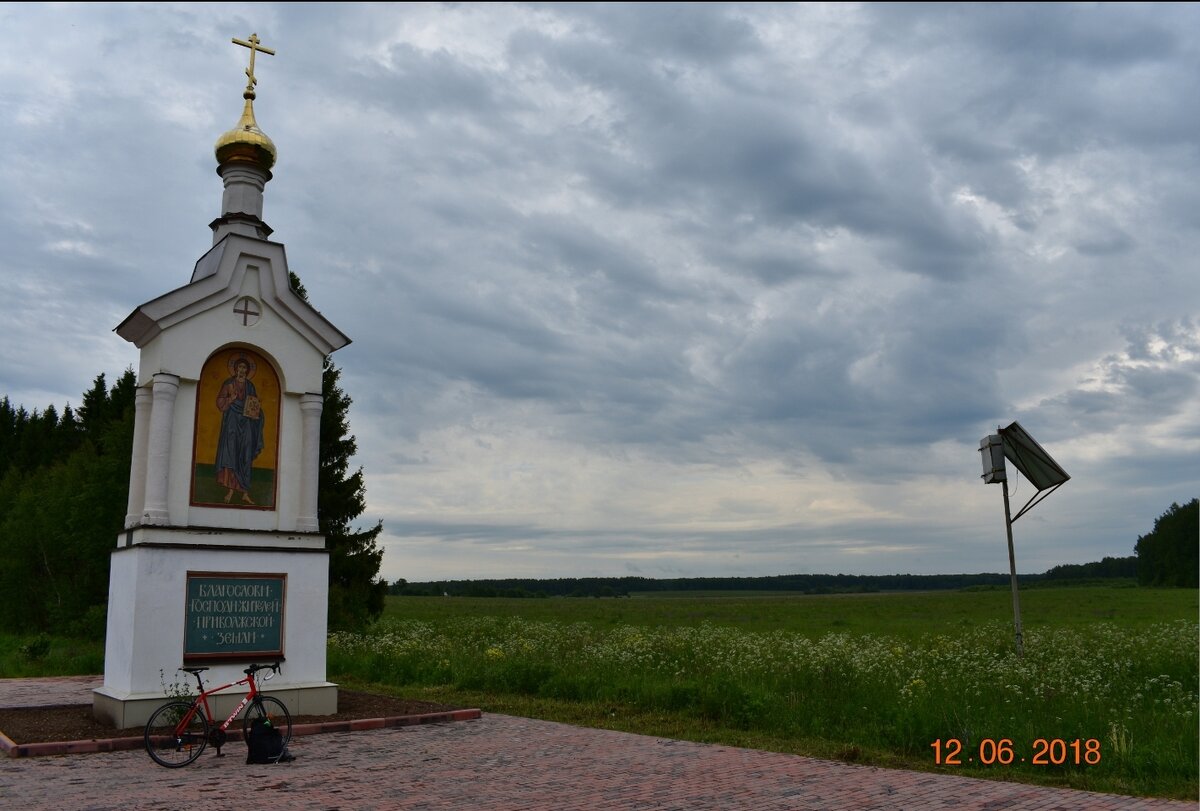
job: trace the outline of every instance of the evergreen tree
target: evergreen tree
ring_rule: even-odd
[[[104,373],[100,373],[94,380],[92,388],[83,394],[82,404],[78,410],[78,419],[85,435],[94,436],[101,430],[101,426],[109,420],[110,416],[109,394]]]
[[[1200,583],[1200,499],[1193,499],[1183,506],[1173,503],[1169,509],[1155,521],[1154,529],[1146,535],[1138,538],[1135,548],[1138,560],[1138,577],[1140,585],[1184,587],[1197,588]]]
[[[4,476],[12,465],[19,441],[20,427],[18,409],[14,407],[8,397],[4,396],[0,401],[0,477]]]
[[[23,408],[14,409],[6,399],[0,403],[0,433],[6,433],[5,444],[15,439],[18,448],[0,482],[0,593],[4,593],[7,609],[0,614],[0,626],[13,631],[48,630],[78,634],[103,634],[110,553],[122,524],[126,503],[132,442],[134,375],[130,368],[109,391],[101,374],[85,398],[92,416],[83,428],[68,406],[60,417],[53,405],[28,417]]]
[[[376,544],[382,529],[382,519],[369,529],[354,528],[353,523],[365,510],[365,487],[362,467],[350,473],[350,462],[357,449],[356,439],[349,431],[349,410],[352,400],[339,386],[340,372],[327,357],[324,363],[322,384],[323,408],[321,416],[320,461],[318,492],[318,523],[330,554],[328,621],[331,630],[359,627],[382,614],[388,584],[378,577],[384,551]],[[307,303],[307,293],[296,274],[290,273],[292,289]]]
[[[330,552],[329,625],[332,630],[358,627],[382,614],[387,588],[386,582],[377,578],[384,552],[376,543],[382,529],[382,520],[377,521],[374,527],[365,530],[352,528],[352,522],[365,511],[365,488],[361,466],[348,476],[350,460],[356,451],[356,438],[349,433],[348,410],[352,399],[339,388],[340,371],[326,358],[323,376],[324,404],[321,419],[320,463],[318,505],[319,526]]]

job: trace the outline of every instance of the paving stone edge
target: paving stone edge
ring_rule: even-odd
[[[360,731],[386,728],[476,720],[482,717],[481,710],[473,708],[450,711],[368,719],[333,721],[294,725],[291,732],[293,737],[336,732]],[[0,731],[0,749],[11,758],[117,751],[139,749],[144,746],[143,736],[136,737],[22,744],[17,744]],[[241,731],[230,729],[229,740],[241,740]]]

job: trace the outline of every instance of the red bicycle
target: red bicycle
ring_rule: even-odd
[[[255,677],[256,673],[263,670],[271,671],[261,679],[266,682],[281,671],[277,662],[271,665],[251,665],[244,671],[246,678],[206,691],[200,675],[208,667],[187,667],[178,669],[196,676],[200,694],[191,701],[178,700],[167,703],[153,713],[146,725],[144,735],[145,747],[153,760],[164,767],[175,768],[185,766],[196,760],[210,743],[216,748],[218,757],[223,756],[220,750],[227,739],[227,729],[246,707],[242,725],[242,739],[248,740],[251,727],[255,721],[260,719],[280,731],[285,749],[291,737],[291,721],[289,712],[282,702],[259,692]],[[223,723],[213,728],[212,713],[207,700],[209,696],[242,684],[248,685],[248,693]]]

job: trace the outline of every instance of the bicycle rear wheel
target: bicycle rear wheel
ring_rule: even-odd
[[[193,712],[193,705],[183,701],[175,701],[164,705],[154,712],[145,726],[144,739],[146,749],[153,760],[164,767],[176,768],[188,765],[199,757],[207,745],[209,725],[202,711],[198,708]],[[190,711],[191,716],[184,727],[180,728],[180,723]]]
[[[291,738],[291,722],[290,713],[282,702],[272,696],[258,696],[247,709],[243,721],[243,740],[248,741],[251,725],[256,718],[265,719],[281,733],[283,746],[287,745]]]

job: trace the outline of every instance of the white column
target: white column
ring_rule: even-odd
[[[145,503],[143,513],[143,523],[153,525],[166,525],[170,523],[167,500],[175,401],[178,391],[180,378],[174,374],[158,373],[153,376],[153,401],[150,418],[145,482]]]
[[[139,387],[135,393],[135,418],[127,513],[124,524],[125,528],[130,528],[140,523],[145,504],[148,438],[152,403],[152,394],[149,387]]]
[[[318,532],[318,503],[320,420],[323,407],[323,397],[317,394],[305,394],[300,397],[300,407],[302,414],[302,439],[299,505],[296,530],[303,532]]]

